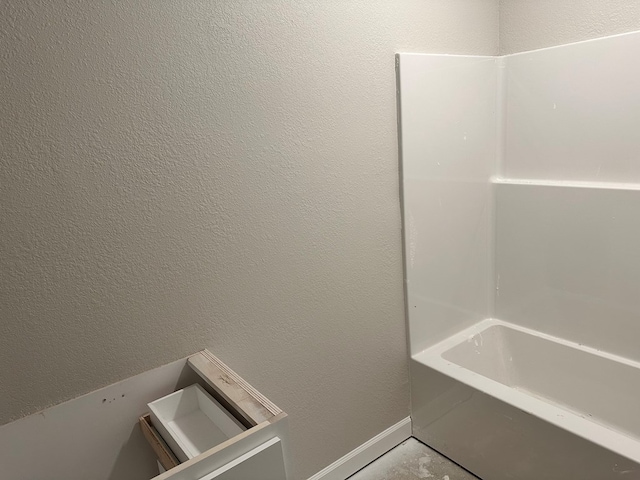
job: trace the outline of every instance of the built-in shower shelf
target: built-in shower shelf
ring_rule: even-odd
[[[559,181],[536,179],[519,179],[509,178],[493,177],[491,180],[492,184],[505,185],[541,186],[548,187],[559,187],[582,188],[603,189],[640,191],[640,183],[607,182],[585,181]]]

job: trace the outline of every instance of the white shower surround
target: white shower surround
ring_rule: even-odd
[[[519,478],[640,479],[640,425],[632,419],[640,417],[640,349],[636,340],[640,337],[640,228],[637,220],[640,209],[640,134],[640,66],[632,60],[640,51],[640,32],[500,57],[399,54],[399,76],[407,303],[412,361],[412,414],[414,434],[485,479]]]

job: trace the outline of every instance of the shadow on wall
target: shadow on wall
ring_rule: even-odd
[[[137,422],[132,425],[131,433],[119,452],[111,472],[106,480],[148,480],[158,475],[157,460],[154,453],[144,436]],[[185,364],[180,373],[175,385],[172,391],[180,390],[196,383],[200,383],[204,388],[208,388],[201,380],[197,373],[191,368]],[[155,398],[148,400],[151,401],[155,400]]]
[[[159,474],[155,455],[145,439],[139,426],[136,424],[132,426],[130,435],[120,451],[110,474],[107,480],[148,480]]]

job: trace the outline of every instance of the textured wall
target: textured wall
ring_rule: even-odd
[[[500,0],[500,54],[507,54],[574,42],[631,31],[640,30],[640,0]]]
[[[403,301],[393,52],[400,51],[495,54],[498,48],[498,0],[309,1],[187,1],[59,2],[6,0],[0,4],[0,226],[0,320],[0,424],[208,346],[291,415],[296,479],[310,475],[408,414],[408,388]]]

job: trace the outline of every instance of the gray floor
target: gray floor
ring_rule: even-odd
[[[348,479],[351,480],[404,480],[421,479],[444,480],[478,480],[478,479],[438,453],[416,440],[411,438],[396,447]]]

